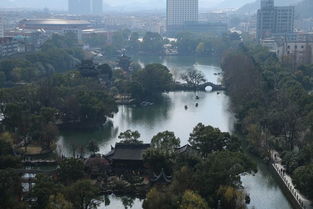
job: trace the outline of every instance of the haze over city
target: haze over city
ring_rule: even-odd
[[[164,9],[166,5],[166,0],[126,0],[128,1],[122,0],[104,0],[105,10],[123,9],[124,10],[138,10],[142,9],[149,10]],[[41,9],[45,8],[61,10],[65,10],[68,8],[66,0],[0,0],[0,7],[9,8],[32,8]],[[254,2],[254,0],[235,0],[237,1],[229,0],[200,0],[200,9],[208,8],[212,9],[229,8],[237,8],[244,5],[244,4]]]
[[[313,209],[313,0],[0,0],[0,209]]]

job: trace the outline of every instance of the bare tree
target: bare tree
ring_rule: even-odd
[[[202,83],[206,82],[206,81],[205,77],[201,71],[196,70],[192,70],[186,73],[184,73],[181,75],[181,79],[185,81],[188,85],[195,87],[196,87]]]

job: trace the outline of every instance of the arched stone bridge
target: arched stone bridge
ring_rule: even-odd
[[[225,90],[225,87],[224,86],[219,84],[215,84],[211,82],[207,82],[198,86],[198,89],[201,90],[205,91],[206,87],[210,86],[211,88],[212,86],[212,91],[221,91]]]
[[[225,90],[225,88],[224,86],[219,84],[215,84],[211,82],[207,82],[202,84],[201,84],[197,86],[191,85],[184,83],[175,83],[172,90],[177,91],[205,91],[208,86],[212,87],[212,91],[221,91]]]

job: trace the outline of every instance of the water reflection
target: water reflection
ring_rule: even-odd
[[[69,131],[63,132],[58,142],[58,152],[66,156],[72,156],[74,148],[79,149],[79,147],[85,147],[89,140],[94,140],[99,144],[101,153],[105,153],[109,151],[111,146],[118,141],[117,137],[119,133],[129,129],[138,130],[141,134],[141,140],[149,143],[153,136],[159,132],[167,130],[172,131],[180,138],[183,145],[188,142],[189,135],[194,127],[200,122],[218,127],[224,131],[231,131],[233,124],[233,115],[228,111],[229,101],[227,95],[207,92],[172,92],[163,95],[162,100],[158,103],[148,107],[140,107],[120,106],[117,114],[102,128],[91,132]],[[203,73],[208,81],[219,83],[221,78],[218,73],[222,72],[220,68],[212,65],[204,65],[211,62],[206,60],[200,61],[193,57],[169,57],[165,58],[155,57],[145,57],[137,61],[147,64],[149,63],[160,62],[168,66],[171,71],[177,70],[179,74],[191,68],[195,68]],[[197,95],[200,100],[195,100]],[[187,110],[183,107],[188,106]],[[198,102],[198,107],[195,106]]]
[[[213,126],[218,127],[223,131],[231,131],[234,121],[233,115],[228,111],[229,102],[228,97],[222,93],[217,95],[215,92],[198,92],[197,94],[193,92],[172,92],[164,95],[164,99],[158,104],[148,107],[136,107],[120,106],[118,113],[114,115],[114,118],[101,129],[93,132],[81,132],[77,131],[63,132],[58,143],[58,147],[61,153],[66,156],[72,156],[73,143],[77,147],[86,145],[91,140],[96,141],[100,147],[100,152],[104,154],[110,150],[111,145],[113,146],[118,141],[117,137],[119,133],[129,129],[134,130],[138,130],[141,134],[141,139],[145,142],[150,142],[151,138],[158,133],[166,130],[173,131],[181,140],[182,144],[188,143],[189,135],[195,126],[199,123],[209,124]],[[196,94],[200,98],[196,101]],[[185,105],[189,107],[186,111]],[[198,103],[198,107],[196,107],[195,103]]]
[[[199,122],[219,128],[223,131],[232,131],[235,118],[229,109],[229,98],[223,93],[218,94],[215,92],[171,92],[164,95],[163,99],[159,103],[149,107],[137,107],[120,106],[117,114],[102,128],[93,132],[82,132],[78,131],[72,132],[63,132],[57,145],[64,155],[71,155],[71,145],[75,144],[83,146],[87,144],[90,139],[96,140],[100,147],[100,153],[106,153],[110,150],[110,146],[116,144],[118,134],[128,129],[137,130],[141,133],[141,141],[149,142],[154,135],[161,131],[169,130],[174,132],[181,140],[182,144],[186,144],[192,130]],[[251,197],[251,203],[248,209],[291,209],[287,200],[266,167],[258,161],[259,171],[255,176],[249,175],[242,177],[242,181]],[[139,62],[143,64],[156,63],[162,63],[169,67],[170,70],[179,74],[191,68],[195,68],[203,72],[207,80],[215,83],[219,83],[221,79],[220,73],[221,69],[210,64],[210,60],[206,59],[197,59],[193,57],[187,57],[183,58],[171,57],[162,58],[158,57],[138,58]],[[101,205],[99,209],[120,209],[125,208],[124,203],[128,208],[137,209],[141,209],[142,201],[137,199],[133,202],[127,199],[123,199],[114,196],[110,196],[110,205],[106,206],[104,201]],[[195,100],[197,95],[200,100]],[[200,103],[197,108],[195,103]],[[188,110],[184,109],[187,104]]]
[[[109,195],[111,196],[104,197],[105,201],[101,203],[98,209],[142,209],[142,204],[143,200],[142,200],[135,198],[125,196],[121,197],[118,197],[114,195]]]
[[[254,176],[250,175],[242,176],[241,180],[247,192],[250,194],[251,202],[248,206],[249,209],[292,209],[292,207],[282,192],[275,179],[272,175],[269,169],[266,165],[261,162],[257,160],[258,162],[258,172]]]

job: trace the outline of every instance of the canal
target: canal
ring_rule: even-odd
[[[72,146],[83,146],[87,144],[89,140],[94,140],[100,145],[100,153],[105,154],[118,142],[118,134],[129,129],[134,130],[138,130],[141,134],[141,139],[145,142],[150,142],[151,138],[159,132],[167,130],[172,131],[181,139],[181,145],[185,145],[188,141],[189,135],[194,127],[200,122],[206,125],[211,125],[219,128],[223,131],[232,131],[235,120],[234,116],[229,107],[229,97],[222,92],[175,92],[165,93],[162,100],[160,102],[148,107],[141,107],[119,106],[119,111],[100,129],[96,131],[88,132],[71,131],[62,133],[58,141],[58,152],[66,156],[72,156]],[[248,207],[250,209],[290,209],[292,208],[275,180],[266,165],[256,159],[259,171],[254,175],[246,175],[241,178],[244,186],[251,197],[251,202]],[[205,58],[183,57],[147,57],[143,58],[133,58],[142,65],[153,63],[162,63],[168,67],[176,79],[179,79],[181,73],[192,69],[196,69],[204,73],[207,80],[218,84],[221,80],[221,70],[214,61]],[[104,203],[100,205],[99,209],[116,208],[126,208],[141,209],[142,200],[129,200],[125,198],[110,196],[110,205]],[[187,111],[183,106],[188,105]],[[194,105],[199,102],[198,108]],[[195,100],[197,95],[200,100]]]

